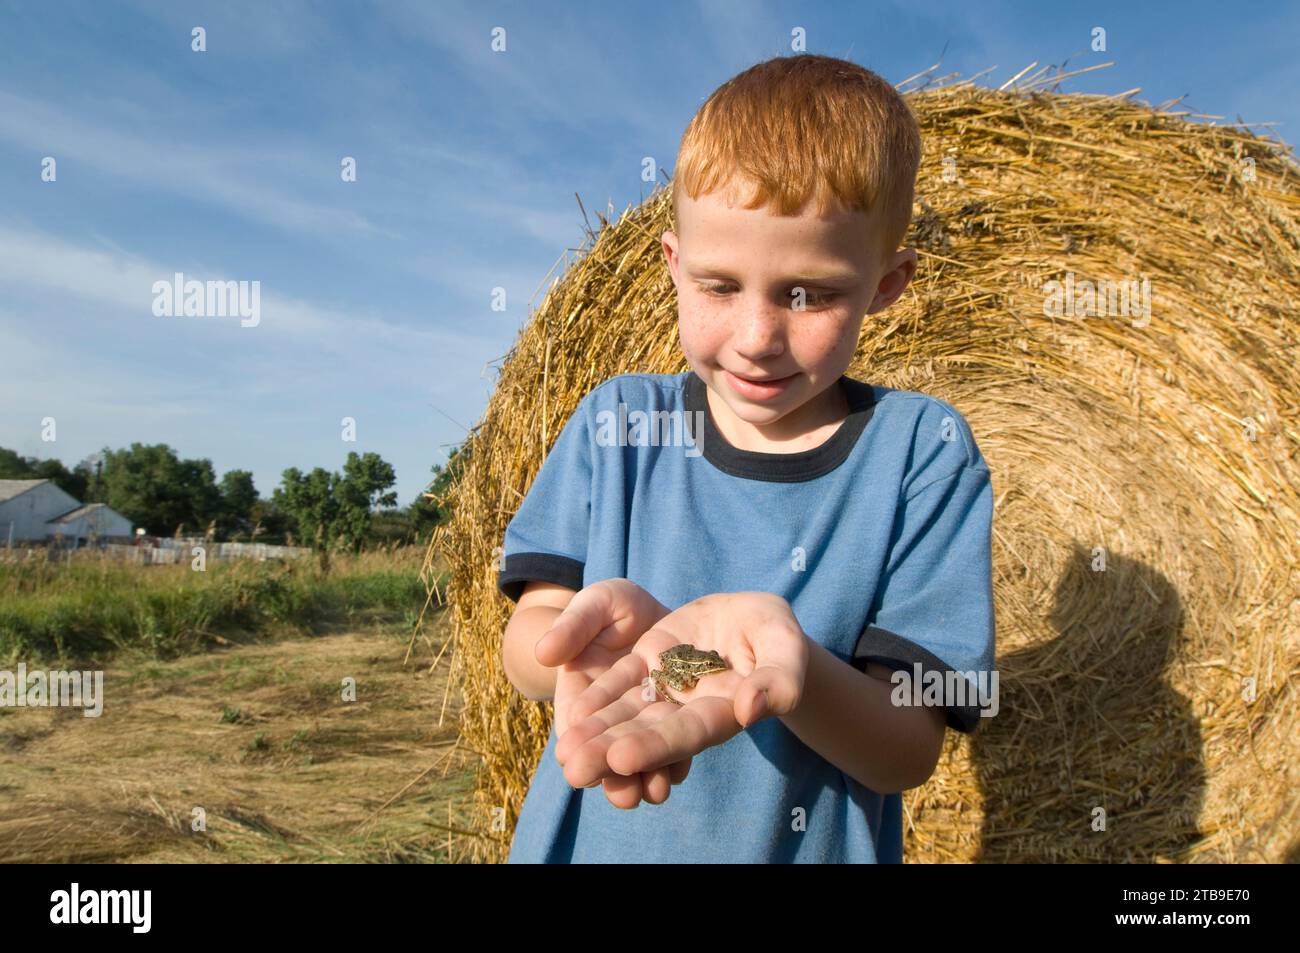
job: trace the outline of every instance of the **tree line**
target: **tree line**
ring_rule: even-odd
[[[268,499],[258,494],[251,471],[234,469],[218,477],[209,459],[182,459],[169,445],[132,443],[128,449],[105,449],[69,468],[57,459],[36,460],[0,446],[0,479],[48,479],[82,503],[103,502],[152,535],[204,534],[221,541],[252,541],[305,546],[318,550],[324,563],[330,550],[357,550],[378,544],[419,541],[448,516],[437,502],[421,494],[408,507],[396,507],[395,469],[377,454],[349,452],[340,473],[317,467],[307,473],[289,467]],[[460,473],[469,456],[466,445],[453,448],[446,465],[435,465],[426,492],[440,496]]]

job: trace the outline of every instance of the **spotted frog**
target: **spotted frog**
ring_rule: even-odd
[[[693,688],[700,677],[728,669],[730,665],[714,650],[700,651],[690,644],[678,644],[660,653],[659,658],[661,668],[651,673],[651,678],[659,694],[675,704],[683,704],[666,692],[667,686],[679,691]]]

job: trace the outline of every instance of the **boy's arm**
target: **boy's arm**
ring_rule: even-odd
[[[780,718],[789,729],[818,754],[866,787],[880,794],[897,793],[922,784],[931,776],[941,753],[946,725],[945,709],[938,706],[895,706],[891,700],[890,668],[870,661],[865,675],[810,638],[810,654],[802,699],[796,711]]]
[[[551,700],[555,693],[557,669],[543,665],[536,659],[536,645],[576,593],[575,590],[555,584],[531,581],[526,584],[504,632],[502,648],[502,663],[507,678],[521,694],[533,701]]]
[[[902,498],[890,534],[890,547],[869,619],[852,656],[866,662],[866,674],[812,640],[804,690],[798,709],[782,719],[799,738],[846,774],[878,793],[894,793],[923,784],[932,774],[942,750],[945,727],[972,732],[980,715],[974,706],[894,705],[890,670],[876,659],[921,665],[928,672],[986,672],[994,666],[994,621],[991,548],[993,501],[991,476],[967,423],[951,405],[933,399],[925,405],[909,454],[915,466],[900,488]]]

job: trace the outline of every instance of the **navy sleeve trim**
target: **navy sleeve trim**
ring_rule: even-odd
[[[895,632],[869,624],[858,639],[850,664],[865,673],[868,661],[880,663],[894,671],[905,670],[911,673],[914,665],[920,664],[923,679],[930,670],[941,673],[946,681],[947,673],[954,670],[931,652]],[[947,726],[956,731],[968,734],[975,732],[981,719],[979,705],[945,705]]]
[[[568,557],[545,553],[521,553],[507,556],[504,560],[505,568],[498,573],[497,588],[513,602],[518,602],[527,582],[532,581],[555,583],[578,591],[583,588],[584,563]]]

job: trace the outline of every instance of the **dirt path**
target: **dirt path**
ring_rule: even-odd
[[[346,632],[228,649],[166,663],[129,664],[104,671],[103,715],[89,719],[77,708],[0,708],[0,862],[214,862],[456,860],[463,845],[445,829],[464,827],[460,806],[471,785],[470,758],[455,749],[456,698],[443,705],[448,659],[445,655],[432,672],[430,646],[405,666],[406,636],[373,632]],[[342,698],[345,678],[355,679],[356,701]],[[441,626],[437,623],[429,638],[440,651]],[[207,830],[192,831],[194,819],[202,818]]]

